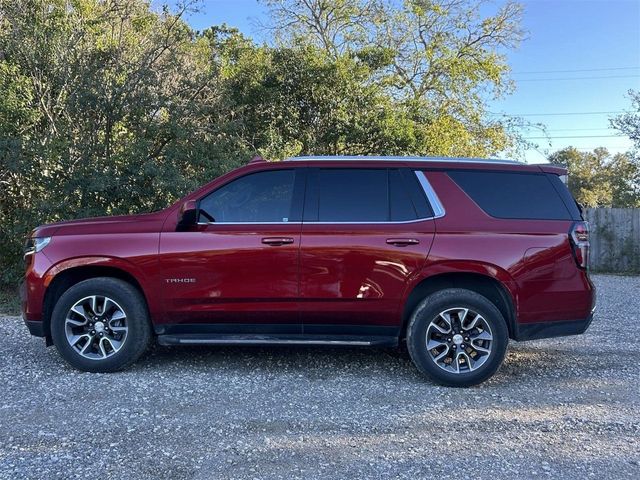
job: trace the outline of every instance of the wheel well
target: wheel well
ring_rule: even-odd
[[[485,297],[495,305],[505,318],[510,337],[513,337],[515,318],[515,310],[511,296],[502,283],[495,279],[486,275],[471,273],[452,273],[433,276],[421,281],[413,290],[409,296],[403,310],[401,337],[404,338],[411,314],[417,305],[427,296],[437,291],[448,288],[461,288],[473,291]]]
[[[45,334],[50,337],[50,326],[51,318],[55,305],[62,294],[71,287],[81,281],[98,277],[106,277],[117,278],[127,282],[139,290],[146,305],[147,301],[143,291],[138,281],[130,274],[118,268],[102,266],[83,266],[68,269],[56,275],[48,287],[45,294],[43,309],[43,325]]]

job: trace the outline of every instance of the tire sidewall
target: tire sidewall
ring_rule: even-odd
[[[503,316],[493,303],[481,295],[471,291],[462,289],[447,289],[431,295],[421,302],[415,309],[410,321],[407,334],[407,345],[413,361],[421,372],[442,385],[462,387],[476,385],[486,380],[493,375],[500,367],[504,358],[508,344],[508,330]],[[448,372],[436,365],[426,347],[426,335],[429,324],[441,312],[448,309],[459,307],[468,308],[477,312],[486,320],[490,327],[493,336],[492,349],[489,359],[481,366],[472,372],[464,373],[454,373]]]
[[[121,280],[106,278],[97,278],[83,281],[68,289],[59,299],[54,308],[51,319],[51,333],[54,345],[65,360],[74,367],[84,371],[99,372],[112,372],[124,368],[137,359],[146,348],[150,338],[150,329],[147,310],[141,296],[135,288]],[[67,313],[74,304],[81,299],[93,295],[106,296],[112,298],[123,310],[126,316],[128,331],[124,344],[120,350],[106,359],[91,360],[82,356],[67,342],[65,331],[65,321]]]

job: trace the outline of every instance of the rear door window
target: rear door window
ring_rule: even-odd
[[[305,197],[304,218],[305,222],[350,223],[385,222],[403,222],[432,217],[433,213],[415,173],[411,169],[401,168],[311,168],[309,172]]]
[[[390,214],[390,219],[393,221],[409,221],[417,218],[416,209],[410,197],[407,184],[405,183],[398,170],[389,170],[389,192]]]
[[[494,217],[512,219],[538,219],[571,220],[571,214],[546,174],[484,171],[452,170],[447,173],[454,181],[461,188],[488,214]]]
[[[323,222],[383,222],[389,220],[388,182],[386,169],[319,169],[317,176],[318,200],[318,221]]]

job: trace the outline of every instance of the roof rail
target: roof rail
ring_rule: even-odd
[[[262,156],[258,155],[252,157],[248,164],[253,164],[266,162],[266,161]]]
[[[460,157],[428,157],[406,156],[301,156],[299,157],[289,157],[283,161],[391,161],[414,162],[435,162],[458,163],[488,163],[511,164],[527,164],[513,160],[495,159],[468,158]]]

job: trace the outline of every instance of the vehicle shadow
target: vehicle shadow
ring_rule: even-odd
[[[364,373],[374,370],[378,373],[392,370],[397,377],[399,370],[411,371],[413,367],[409,354],[398,349],[355,347],[307,346],[192,346],[170,347],[157,345],[138,362],[140,368],[223,368],[226,372],[233,371],[239,374],[250,372],[286,373],[291,372],[301,373],[309,376],[330,377],[347,371],[352,372],[360,371]]]
[[[204,346],[174,347],[156,346],[133,368],[150,369],[210,370],[216,369],[236,375],[258,374],[283,375],[294,373],[312,379],[325,379],[338,378],[344,374],[382,379],[404,380],[412,383],[425,381],[414,366],[407,351],[402,349],[312,346]],[[503,366],[491,382],[495,384],[529,384],[534,380],[581,379],[600,376],[612,367],[597,357],[586,357],[581,353],[571,349],[540,345],[533,345],[520,343],[508,350]]]

